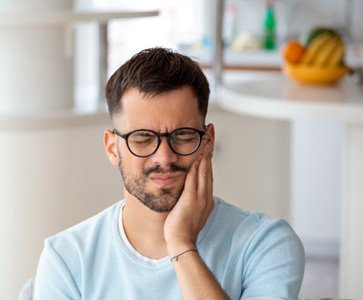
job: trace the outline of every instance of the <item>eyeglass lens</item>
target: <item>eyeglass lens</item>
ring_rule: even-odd
[[[191,129],[182,128],[177,130],[170,133],[168,142],[173,151],[179,154],[183,155],[187,155],[192,153],[196,151],[200,144],[201,137],[198,131]],[[137,155],[142,156],[147,156],[152,154],[157,148],[159,144],[159,138],[154,132],[145,130],[138,130],[129,135],[128,140],[128,145],[131,152]]]

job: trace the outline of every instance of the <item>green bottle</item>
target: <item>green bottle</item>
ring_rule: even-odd
[[[267,0],[266,3],[266,10],[264,22],[264,31],[263,44],[263,48],[266,50],[272,50],[276,49],[276,20],[274,10],[274,5],[273,0]]]

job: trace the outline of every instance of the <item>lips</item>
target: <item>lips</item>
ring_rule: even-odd
[[[152,176],[150,176],[150,180],[156,184],[158,185],[165,186],[169,186],[175,184],[178,180],[180,175],[176,174],[155,174]]]

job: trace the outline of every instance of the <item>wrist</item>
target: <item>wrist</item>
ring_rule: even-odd
[[[181,253],[185,251],[187,251],[191,249],[195,249],[196,250],[197,248],[195,244],[190,242],[188,243],[173,243],[167,244],[167,249],[169,257],[172,257],[170,258],[177,256]]]
[[[186,250],[180,253],[179,254],[172,257],[171,256],[170,262],[173,263],[178,261],[179,257],[180,257],[185,254],[193,252],[198,254],[198,250],[195,248],[187,250]]]

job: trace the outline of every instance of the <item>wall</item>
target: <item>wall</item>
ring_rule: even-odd
[[[289,188],[290,168],[289,146],[290,140],[289,126],[287,122],[267,120],[243,116],[224,111],[216,104],[212,104],[209,110],[207,121],[215,124],[216,130],[216,148],[214,152],[214,193],[223,197],[228,201],[246,210],[266,212],[272,217],[279,217],[290,218],[290,192]]]

